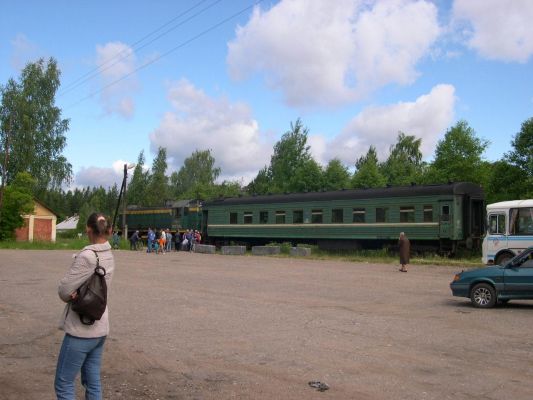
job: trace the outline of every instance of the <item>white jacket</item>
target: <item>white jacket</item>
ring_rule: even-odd
[[[67,303],[62,314],[59,328],[72,336],[84,338],[93,338],[107,336],[109,332],[108,306],[100,320],[95,321],[93,325],[84,325],[81,321],[79,315],[70,308],[70,295],[78,289],[94,272],[96,265],[96,256],[92,250],[98,252],[99,261],[99,265],[106,270],[105,280],[109,290],[115,266],[114,259],[109,242],[105,242],[107,243],[90,245],[83,248],[75,257],[68,271],[59,283],[58,293],[61,300]]]

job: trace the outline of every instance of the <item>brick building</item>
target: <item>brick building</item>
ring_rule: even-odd
[[[16,239],[18,241],[49,241],[56,242],[56,225],[57,217],[54,212],[38,201],[34,199],[34,210],[33,214],[23,216],[25,222],[23,227],[19,228],[15,231]]]

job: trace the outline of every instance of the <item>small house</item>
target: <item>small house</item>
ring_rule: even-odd
[[[56,214],[42,203],[34,199],[34,210],[33,214],[27,215],[23,215],[24,221],[24,226],[15,230],[16,241],[47,241],[56,242],[56,224],[57,218]]]

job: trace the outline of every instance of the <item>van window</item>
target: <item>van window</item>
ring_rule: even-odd
[[[533,235],[533,207],[526,208],[516,208],[510,210],[510,226],[509,233],[512,235]]]
[[[505,234],[505,215],[503,214],[492,214],[490,215],[489,216],[489,233],[492,234]]]

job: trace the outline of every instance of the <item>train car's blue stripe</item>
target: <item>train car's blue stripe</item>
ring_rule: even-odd
[[[533,242],[533,235],[529,235],[531,236],[511,236],[491,237],[487,237],[487,240],[490,241],[496,241],[507,240],[511,241],[528,240],[532,240]]]

